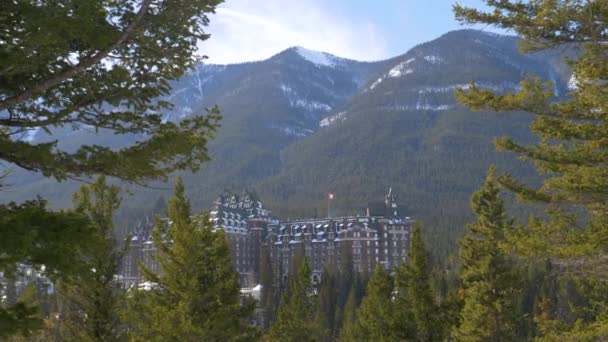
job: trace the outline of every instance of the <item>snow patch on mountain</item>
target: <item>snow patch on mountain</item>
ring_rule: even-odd
[[[296,51],[301,57],[310,62],[314,64],[318,67],[322,66],[331,67],[335,67],[338,63],[338,58],[328,53],[310,50],[302,47],[295,47]]]
[[[444,62],[444,61],[441,57],[434,55],[428,55],[423,57],[426,61],[432,64],[440,64]]]
[[[346,112],[342,111],[344,112],[340,112],[335,115],[325,118],[319,122],[319,126],[322,127],[326,127],[331,125],[337,122],[341,122],[345,120],[346,120]]]
[[[413,73],[414,71],[412,68],[408,67],[409,64],[415,61],[415,58],[411,58],[401,62],[392,68],[384,75],[375,80],[369,87],[363,90],[363,92],[374,89],[388,77],[393,78],[397,78]]]
[[[290,96],[296,93],[295,92],[290,86],[281,83],[279,86],[279,87],[285,95]]]
[[[383,81],[383,78],[381,77],[379,78],[375,81],[373,82],[369,88],[369,90],[372,90],[377,86]],[[367,89],[366,90],[367,92]]]
[[[419,103],[413,105],[398,105],[384,106],[380,107],[381,110],[390,111],[436,111],[434,112],[442,111],[446,111],[456,106],[452,105],[444,104],[435,105]]]
[[[280,83],[279,88],[283,93],[286,97],[291,107],[295,107],[302,108],[308,112],[328,112],[332,110],[332,106],[328,104],[313,100],[303,98],[298,96],[297,92],[293,88],[286,84]]]
[[[314,133],[314,130],[299,127],[291,126],[271,126],[271,128],[275,129],[282,133],[283,135],[296,137],[299,138],[305,137],[310,135]]]
[[[304,109],[309,112],[316,111],[320,111],[327,112],[331,111],[332,107],[330,105],[316,101],[311,101],[303,99],[299,99],[294,102],[290,102],[290,104],[294,107],[299,107]]]
[[[400,63],[391,69],[388,73],[388,77],[395,78],[403,76],[409,74],[413,73],[413,69],[409,68],[408,65],[413,62],[416,58],[412,58],[407,60]]]
[[[466,90],[470,88],[470,84],[466,83],[462,83],[458,84],[455,84],[443,86],[426,86],[414,88],[419,94],[436,93],[445,93],[452,92],[459,88]],[[502,82],[498,83],[490,82],[485,82],[475,82],[476,86],[480,88],[492,90],[498,92],[513,91],[517,91],[521,89],[521,87],[518,83],[512,82]]]

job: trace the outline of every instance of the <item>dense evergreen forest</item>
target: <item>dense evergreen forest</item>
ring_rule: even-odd
[[[125,191],[105,180],[109,176],[134,185],[164,179],[180,170],[195,171],[209,159],[208,144],[220,127],[217,107],[178,123],[162,120],[157,111],[172,105],[155,99],[170,92],[169,81],[179,78],[196,63],[196,43],[209,38],[204,29],[220,0],[153,1],[76,1],[56,2],[5,2],[0,7],[0,58],[3,63],[0,86],[0,160],[56,180],[96,178],[73,194],[71,209],[54,210],[40,197],[23,202],[0,204],[0,269],[6,284],[0,305],[0,339],[10,341],[528,341],[602,341],[608,339],[608,282],[605,253],[608,246],[608,82],[608,2],[581,0],[486,1],[490,12],[454,5],[454,16],[464,24],[487,24],[514,30],[521,38],[520,47],[525,53],[574,45],[580,52],[568,61],[575,84],[566,98],[556,99],[553,84],[531,74],[516,91],[497,92],[474,85],[454,90],[459,103],[476,111],[526,113],[534,119],[524,133],[495,140],[497,150],[517,155],[538,173],[536,187],[500,164],[489,168],[477,191],[470,195],[470,214],[456,253],[444,263],[436,261],[423,238],[425,223],[418,223],[412,229],[407,263],[389,271],[380,266],[371,274],[356,273],[348,256],[327,267],[319,285],[311,284],[311,271],[303,252],[295,254],[288,287],[275,288],[267,250],[262,251],[261,278],[264,292],[259,303],[240,294],[238,278],[223,231],[215,232],[207,215],[196,220],[181,177],[177,177],[171,199],[155,201],[156,208],[165,208],[170,224],[157,217],[153,232],[161,272],[144,269],[148,290],[120,289],[114,277],[126,249],[115,239],[115,219]],[[71,125],[114,131],[117,135],[140,134],[143,139],[131,147],[112,149],[96,145],[84,145],[75,151],[61,150],[56,141],[38,144],[13,138],[32,127],[52,128]],[[29,264],[51,282],[32,282],[18,296],[14,285],[23,264]],[[256,327],[251,320],[262,311],[265,324]],[[102,63],[108,57],[116,60],[114,64]],[[514,221],[515,214],[528,220]],[[531,134],[537,139],[521,139]]]

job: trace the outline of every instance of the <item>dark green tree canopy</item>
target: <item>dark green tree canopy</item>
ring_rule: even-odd
[[[155,284],[154,288],[149,291],[136,290],[130,295],[126,320],[129,327],[130,341],[234,341],[255,339],[259,332],[248,322],[254,307],[247,301],[241,303],[238,275],[233,266],[227,240],[223,231],[214,232],[207,213],[191,220],[190,202],[186,197],[182,180],[178,176],[173,197],[170,201],[167,212],[170,224],[156,217],[156,225],[153,232],[154,246],[159,249],[156,257],[160,267],[160,273],[156,273],[142,265],[145,279]]]
[[[196,55],[197,43],[210,37],[203,29],[208,23],[207,13],[212,13],[221,0],[186,0],[182,1],[154,0],[101,0],[27,1],[3,1],[0,5],[0,117],[0,159],[59,180],[102,173],[136,183],[163,177],[177,169],[197,169],[200,163],[208,159],[206,143],[217,126],[219,117],[217,109],[211,109],[205,116],[196,116],[180,123],[162,122],[161,111],[171,108],[171,104],[161,98],[170,92],[170,81],[179,78],[199,59]],[[41,128],[50,133],[55,128],[64,126],[77,130],[85,128],[107,129],[117,134],[137,134],[145,138],[134,145],[117,151],[101,146],[83,146],[75,152],[57,150],[57,142],[33,144],[19,139],[27,130]]]
[[[518,1],[485,1],[494,8],[494,12],[485,12],[455,5],[456,18],[465,23],[486,23],[513,30],[522,36],[522,45],[525,51],[533,51],[575,42],[582,50],[576,59],[568,62],[572,69],[575,86],[565,101],[556,101],[551,84],[532,77],[522,83],[521,91],[515,93],[499,94],[473,86],[469,91],[457,90],[458,100],[476,110],[487,109],[498,111],[527,111],[537,116],[531,127],[532,131],[540,137],[540,143],[525,146],[507,137],[497,139],[496,144],[499,149],[516,153],[524,159],[532,161],[540,173],[547,175],[542,187],[536,189],[527,187],[511,177],[505,176],[498,179],[502,185],[516,192],[522,199],[553,204],[557,206],[581,206],[587,209],[594,219],[607,224],[606,213],[608,180],[606,144],[608,117],[606,113],[608,94],[608,47],[605,43],[608,38],[608,3],[601,1],[568,0],[564,1],[535,0],[526,2]],[[598,243],[605,240],[596,235],[592,235]],[[569,240],[570,236],[555,236],[559,239]]]
[[[73,202],[75,211],[88,217],[94,233],[95,243],[86,252],[84,259],[89,267],[89,272],[76,283],[59,283],[57,292],[61,300],[64,320],[62,335],[65,340],[96,341],[119,341],[124,340],[125,334],[124,324],[120,321],[120,311],[126,299],[125,294],[114,276],[119,273],[119,267],[124,251],[117,246],[113,234],[113,224],[112,219],[115,211],[121,204],[120,189],[116,186],[107,184],[105,179],[102,175],[90,186],[81,186],[80,190],[73,194]]]
[[[583,317],[577,321],[563,319],[563,312],[556,316],[554,323],[561,326],[559,339],[545,334],[546,340],[574,341],[593,340],[605,340],[608,335],[608,300],[606,296],[607,276],[605,263],[608,245],[608,81],[608,2],[589,0],[533,0],[527,1],[485,0],[492,10],[487,12],[455,5],[454,9],[457,19],[465,23],[484,23],[516,31],[522,38],[523,51],[533,51],[570,44],[578,48],[578,55],[568,62],[572,72],[572,89],[566,98],[556,98],[551,89],[551,83],[532,78],[522,82],[521,90],[513,93],[499,94],[473,86],[467,91],[457,90],[458,100],[474,109],[487,109],[499,111],[524,111],[536,115],[530,129],[540,138],[536,144],[522,144],[508,137],[497,139],[496,144],[499,149],[515,153],[523,159],[531,161],[544,179],[541,187],[530,187],[509,175],[498,177],[498,183],[512,191],[521,199],[546,205],[548,214],[544,217],[531,217],[527,225],[512,231],[507,237],[509,248],[520,255],[557,259],[561,268],[576,273],[579,283],[594,284],[586,287],[584,293],[588,300]],[[566,310],[571,314],[577,312],[572,306]]]
[[[504,242],[505,231],[509,229],[511,222],[506,217],[503,201],[500,197],[500,192],[496,185],[495,168],[491,167],[489,174],[483,187],[472,196],[471,206],[477,217],[477,221],[467,226],[467,233],[461,241],[459,254],[462,262],[462,272],[461,277],[464,289],[464,306],[461,312],[461,324],[454,332],[454,337],[460,341],[513,341],[517,340],[514,329],[514,307],[518,284],[514,275],[514,263],[508,255],[501,250],[500,244]]]

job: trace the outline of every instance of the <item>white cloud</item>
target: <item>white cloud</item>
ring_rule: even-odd
[[[322,0],[303,0],[287,3],[283,0],[230,0],[217,10],[217,14],[210,16],[211,23],[207,30],[212,35],[210,39],[199,44],[199,52],[209,56],[209,63],[233,63],[265,59],[291,46],[302,46],[310,49],[328,52],[343,57],[361,60],[375,60],[385,58],[388,54],[387,44],[377,26],[371,21],[357,21],[327,8]]]

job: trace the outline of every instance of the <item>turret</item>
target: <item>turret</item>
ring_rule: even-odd
[[[390,187],[388,193],[386,194],[385,201],[386,208],[388,216],[397,217],[398,215],[398,206],[396,196],[392,191],[392,187]]]

